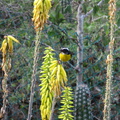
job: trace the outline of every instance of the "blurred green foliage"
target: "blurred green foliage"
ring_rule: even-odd
[[[33,57],[35,34],[33,24],[31,19],[32,17],[33,1],[27,0],[5,0],[0,3],[0,34],[7,35],[12,35],[20,41],[22,45],[14,44],[14,53],[12,57],[12,68],[10,73],[9,82],[9,92],[10,90],[9,99],[9,103],[10,111],[9,115],[10,120],[15,119],[13,120],[18,120],[18,118],[24,120],[27,118],[27,114],[29,102],[30,89],[31,77],[33,61]],[[83,12],[86,13],[93,8],[93,13],[86,18],[84,22],[84,59],[83,64],[84,68],[83,71],[84,77],[84,81],[89,87],[91,92],[92,100],[92,110],[94,119],[102,119],[103,103],[104,95],[105,91],[106,69],[106,57],[109,51],[108,45],[109,41],[108,4],[109,0],[105,0],[105,1],[99,8],[96,4],[101,0],[85,0],[83,7]],[[72,58],[72,62],[75,67],[76,65],[76,51],[77,45],[76,41],[77,37],[76,29],[77,23],[76,15],[78,6],[80,1],[78,0],[53,0],[52,3],[52,8],[50,12],[50,16],[48,22],[45,26],[44,30],[42,32],[40,53],[39,57],[37,79],[35,92],[33,114],[33,120],[40,120],[40,116],[39,105],[40,107],[39,83],[40,67],[41,65],[44,48],[49,45],[55,49],[57,59],[58,59],[59,49],[62,47],[68,47],[74,54]],[[119,90],[120,82],[120,74],[119,76],[120,70],[119,66],[120,64],[120,39],[119,35],[120,25],[120,4],[117,0],[116,22],[115,33],[115,41],[114,62],[113,69],[114,67],[113,78],[113,94],[112,107],[113,105],[112,111],[111,118],[116,120],[119,119],[120,113],[120,102],[119,104],[120,96],[120,88]],[[71,62],[67,62],[69,63],[64,63],[65,68],[68,74],[69,83],[68,84],[74,89],[76,85],[76,71],[70,66]],[[57,111],[61,104],[58,101],[57,105],[56,112],[55,116],[57,116]],[[0,92],[0,98],[2,101],[2,92]],[[0,45],[2,42],[2,38],[0,38]],[[1,79],[3,77],[1,73]]]

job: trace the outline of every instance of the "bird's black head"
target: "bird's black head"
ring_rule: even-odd
[[[61,48],[60,51],[66,54],[71,54],[71,53],[68,48]]]

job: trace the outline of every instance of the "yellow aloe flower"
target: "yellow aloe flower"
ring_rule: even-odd
[[[20,43],[17,39],[10,35],[6,36],[4,36],[4,41],[3,39],[2,45],[0,49],[2,51],[3,55],[4,58],[4,54],[5,56],[7,52],[12,53],[13,51],[13,41],[18,42],[16,43]]]
[[[51,75],[51,87],[53,88],[51,88],[54,92],[56,97],[59,97],[61,93],[61,88],[64,88],[66,83],[68,80],[67,81],[67,76],[66,72],[63,67],[62,64],[59,63],[59,61],[55,60],[51,62],[53,63],[50,65]]]
[[[40,79],[41,83],[40,86],[41,86],[40,91],[41,99],[41,103],[40,107],[41,115],[42,120],[48,120],[50,119],[51,107],[52,107],[53,93],[51,90],[51,87],[50,82],[51,84],[50,77],[50,70],[49,65],[50,67],[51,63],[55,58],[53,57],[54,53],[51,51],[55,51],[50,47],[47,47],[45,51],[44,52],[45,56],[43,58],[44,60],[41,67],[41,72],[40,72],[41,74]]]
[[[46,23],[49,16],[48,13],[51,7],[51,0],[35,0],[34,3],[33,16],[32,20],[34,23],[35,30],[38,31],[43,29],[45,23]]]
[[[3,41],[0,49],[2,53],[3,58],[2,61],[2,69],[5,73],[6,75],[7,73],[6,74],[7,71],[5,70],[10,70],[11,66],[11,60],[9,56],[9,54],[12,54],[13,52],[13,41],[18,42],[16,43],[20,43],[17,39],[10,35],[6,36],[4,36],[4,40]]]

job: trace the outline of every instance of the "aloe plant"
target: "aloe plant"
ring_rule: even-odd
[[[73,109],[72,111],[73,105],[73,95],[71,90],[73,90],[69,87],[65,87],[65,89],[63,91],[62,100],[61,101],[62,105],[60,109],[59,109],[61,112],[61,114],[57,117],[63,120],[73,120],[73,114],[72,116]]]

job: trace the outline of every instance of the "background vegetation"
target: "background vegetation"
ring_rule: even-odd
[[[0,34],[7,35],[12,35],[20,41],[21,45],[14,43],[14,52],[12,60],[12,67],[9,78],[9,97],[8,95],[9,103],[9,120],[25,120],[27,117],[29,103],[30,89],[31,78],[33,62],[33,57],[35,33],[32,21],[33,0],[2,0],[0,3]],[[94,120],[102,120],[103,116],[103,112],[102,114],[104,104],[103,103],[105,90],[106,72],[106,62],[105,64],[106,57],[109,51],[108,45],[109,41],[109,33],[108,10],[108,0],[104,0],[103,4],[99,7],[95,5],[101,0],[85,0],[83,7],[83,12],[86,13],[93,8],[93,13],[88,16],[84,22],[84,51],[83,72],[84,82],[89,86],[91,93],[92,112],[93,114]],[[76,66],[76,42],[77,36],[76,31],[77,21],[76,16],[77,12],[77,8],[81,0],[52,0],[52,8],[50,12],[50,17],[47,24],[42,32],[41,45],[39,59],[39,63],[38,70],[37,74],[38,78],[36,82],[36,86],[33,109],[33,120],[40,120],[40,113],[39,109],[40,103],[39,87],[40,81],[39,82],[40,68],[41,64],[43,60],[42,59],[44,48],[49,45],[56,50],[56,58],[58,58],[59,50],[62,47],[68,47],[74,54],[71,61],[67,63],[64,63],[65,68],[67,71],[69,82],[68,84],[74,89],[76,85],[76,73],[70,65]],[[120,29],[120,4],[118,0],[117,4],[116,19],[116,27],[114,32],[115,36],[115,41],[114,62],[113,69],[114,67],[113,79],[112,110],[111,119],[116,120],[120,119],[120,67],[119,69],[120,63],[120,35],[119,37]],[[3,94],[0,86],[0,108],[2,105],[2,96]],[[58,110],[60,106],[59,101],[56,106],[56,120],[57,120]],[[3,75],[2,70],[0,68],[0,76],[2,81]],[[3,39],[1,36],[0,41],[0,45]],[[1,58],[2,61],[2,55]]]

